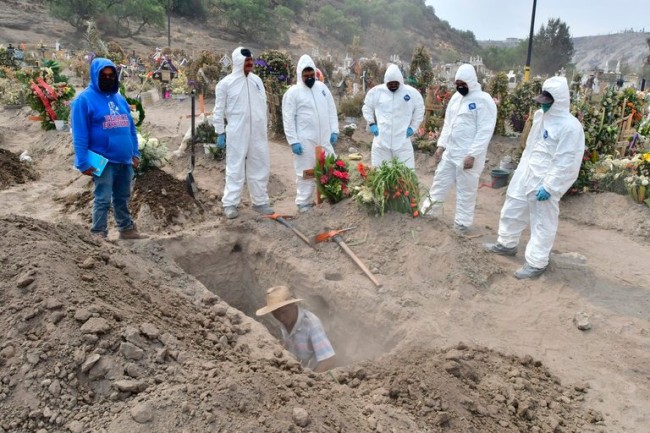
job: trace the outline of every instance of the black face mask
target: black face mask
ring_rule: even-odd
[[[99,81],[98,86],[99,84],[99,89],[103,92],[110,92],[114,90],[116,81],[117,80],[113,79],[100,78]]]
[[[468,87],[462,86],[456,86],[456,90],[463,96],[466,96],[469,92],[469,91]]]
[[[306,85],[308,88],[312,88],[315,83],[315,77],[309,77],[304,80],[304,81]]]

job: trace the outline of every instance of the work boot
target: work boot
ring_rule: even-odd
[[[468,234],[469,233],[470,229],[469,227],[461,224],[455,223],[454,224],[454,230],[457,234],[462,235]]]
[[[501,244],[497,242],[498,243],[488,243],[484,244],[484,249],[489,252],[507,256],[512,256],[516,255],[517,251],[517,247],[506,247]]]
[[[546,267],[542,268],[537,268],[532,266],[525,262],[524,266],[517,270],[513,275],[518,279],[528,279],[537,277],[543,273],[546,269]]]
[[[224,214],[227,219],[232,219],[237,218],[239,214],[237,209],[236,206],[225,206],[223,210]]]
[[[271,215],[275,213],[268,203],[264,203],[266,204],[254,205],[252,206],[253,210],[254,210],[259,213],[265,215]]]
[[[147,239],[149,236],[139,233],[135,225],[130,229],[128,230],[121,231],[119,235],[119,238],[123,240],[130,240]]]
[[[313,204],[309,203],[308,204],[304,204],[298,205],[297,206],[299,213],[305,213],[311,210],[313,206]]]

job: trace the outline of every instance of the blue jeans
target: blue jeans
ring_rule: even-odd
[[[107,235],[108,231],[108,213],[112,202],[115,220],[118,231],[122,232],[133,228],[133,223],[128,206],[130,195],[131,182],[133,175],[133,169],[131,164],[121,164],[109,162],[100,177],[93,176],[93,180],[95,185],[91,232],[100,234]]]

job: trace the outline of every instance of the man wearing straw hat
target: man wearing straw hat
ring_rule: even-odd
[[[324,330],[321,322],[317,316],[297,304],[301,299],[294,297],[286,286],[276,286],[267,290],[267,305],[256,311],[256,316],[262,316],[272,312],[273,317],[281,323],[280,327],[285,348],[297,358],[303,367],[311,369],[315,372],[325,372],[335,366],[335,352]]]

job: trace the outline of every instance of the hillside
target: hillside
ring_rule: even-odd
[[[452,60],[464,55],[476,54],[478,46],[471,33],[453,29],[417,0],[405,0],[413,9],[411,13],[418,15],[417,25],[402,25],[394,20],[385,25],[380,21],[366,21],[341,11],[350,9],[348,2],[337,0],[328,0],[323,2],[313,3],[307,2],[303,9],[284,27],[279,25],[276,29],[289,28],[284,42],[281,37],[271,38],[250,31],[235,28],[224,23],[224,11],[214,11],[206,21],[188,19],[173,15],[171,19],[171,47],[185,50],[189,52],[207,49],[218,51],[228,51],[240,44],[249,46],[258,51],[268,48],[278,48],[287,51],[296,56],[317,50],[324,55],[330,53],[335,57],[343,57],[349,50],[351,44],[355,44],[356,55],[370,57],[376,54],[381,60],[397,53],[404,61],[409,61],[414,48],[420,45],[427,46],[434,60]],[[57,40],[66,48],[81,50],[85,49],[83,35],[67,22],[51,16],[45,3],[38,0],[7,0],[0,3],[0,43],[36,45],[42,43],[52,48]],[[156,47],[167,46],[167,27],[148,27],[140,34],[130,38],[117,37],[117,33],[107,30],[111,25],[100,18],[98,27],[105,41],[117,41],[125,50],[151,51]],[[321,23],[325,6],[334,13],[331,29]],[[273,25],[273,17],[266,17],[266,22],[259,25],[268,27]],[[350,30],[351,23],[360,23]],[[350,34],[357,34],[353,39]]]
[[[650,48],[646,40],[650,37],[650,33],[635,32],[633,33],[626,33],[573,38],[575,52],[573,60],[579,70],[588,71],[596,68],[601,69],[605,69],[605,63],[609,62],[609,69],[614,68],[617,62],[621,62],[622,72],[626,72],[625,70],[626,66],[630,72],[637,71],[644,63],[650,54]]]

